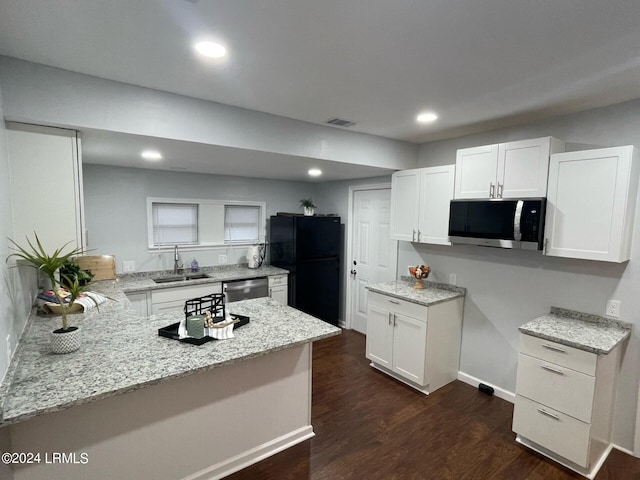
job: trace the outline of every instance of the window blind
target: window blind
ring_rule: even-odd
[[[152,210],[153,232],[153,241],[155,246],[183,244],[198,244],[198,204],[166,203],[152,203]]]
[[[259,241],[260,206],[254,206],[230,205],[225,205],[225,223],[224,227],[225,235],[225,243],[254,243]]]

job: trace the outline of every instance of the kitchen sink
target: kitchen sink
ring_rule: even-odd
[[[175,276],[169,276],[152,278],[153,281],[158,284],[174,282],[188,281],[201,279],[212,278],[208,275],[203,273],[197,274],[191,274]]]

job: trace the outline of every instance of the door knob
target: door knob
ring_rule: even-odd
[[[354,269],[353,268],[350,272],[352,275],[356,275],[357,273],[358,272]]]

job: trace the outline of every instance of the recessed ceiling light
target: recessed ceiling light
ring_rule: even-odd
[[[421,123],[429,123],[433,122],[438,119],[438,115],[432,112],[426,112],[419,114],[416,118],[417,121]]]
[[[146,150],[141,153],[142,157],[147,160],[159,160],[163,158],[160,152],[152,150]]]
[[[226,48],[221,44],[209,41],[203,41],[196,44],[195,48],[201,55],[212,58],[223,58],[226,54]]]
[[[308,173],[309,175],[315,177],[320,176],[322,173],[321,169],[313,168],[308,171]]]

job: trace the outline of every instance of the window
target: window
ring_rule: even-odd
[[[225,243],[255,243],[259,241],[260,211],[260,207],[256,206],[230,205],[225,205],[224,238]]]
[[[152,210],[153,236],[153,245],[157,246],[183,244],[194,245],[198,243],[198,204],[192,204],[152,203]]]
[[[153,249],[182,245],[196,249],[257,243],[264,240],[266,227],[266,204],[262,202],[230,201],[203,199],[199,200],[190,199],[152,198],[148,197],[147,202],[148,234],[148,248]]]

